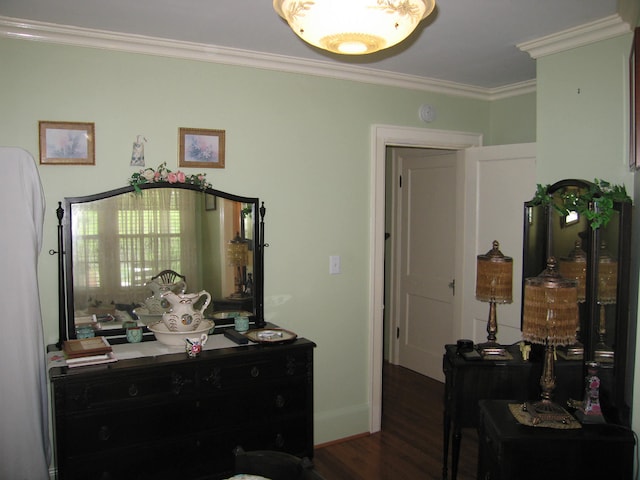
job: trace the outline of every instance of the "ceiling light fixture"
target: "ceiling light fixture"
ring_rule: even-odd
[[[388,48],[401,42],[413,32],[421,20],[428,16],[435,7],[435,0],[311,0],[305,1],[283,0],[273,0],[273,7],[279,15],[286,20],[294,32],[309,44],[338,54],[355,55],[367,54]]]

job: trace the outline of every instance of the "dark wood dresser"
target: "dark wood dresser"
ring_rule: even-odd
[[[307,339],[298,339],[291,343],[279,345],[254,345],[204,350],[197,358],[191,359],[183,352],[124,359],[112,364],[69,369],[65,366],[50,368],[50,375],[58,480],[152,479],[216,479],[231,476],[233,472],[234,448],[241,445],[244,450],[274,450],[313,458],[313,351],[315,344]]]

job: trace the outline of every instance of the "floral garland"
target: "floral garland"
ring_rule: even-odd
[[[139,172],[133,173],[128,183],[133,186],[136,192],[141,193],[140,185],[150,183],[190,184],[198,186],[202,189],[210,188],[213,186],[206,181],[206,174],[202,173],[188,175],[181,171],[173,172],[166,167],[166,162],[162,162],[155,171],[153,168],[141,169]]]

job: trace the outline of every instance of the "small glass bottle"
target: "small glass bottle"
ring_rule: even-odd
[[[596,362],[587,362],[587,375],[585,379],[585,394],[582,407],[582,423],[604,423],[604,418],[602,414],[599,395],[600,379],[598,376],[598,372],[599,364]]]

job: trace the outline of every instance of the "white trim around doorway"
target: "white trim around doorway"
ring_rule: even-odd
[[[385,159],[387,147],[414,147],[458,150],[482,146],[483,134],[463,132],[383,125],[373,125],[371,132],[371,153],[372,157],[370,215],[372,220],[370,228],[370,250],[372,254],[370,264],[370,299],[369,314],[370,322],[369,347],[370,357],[369,361],[370,371],[370,418],[369,427],[371,434],[381,430],[382,404],[383,325],[384,305],[384,260],[385,208]]]

